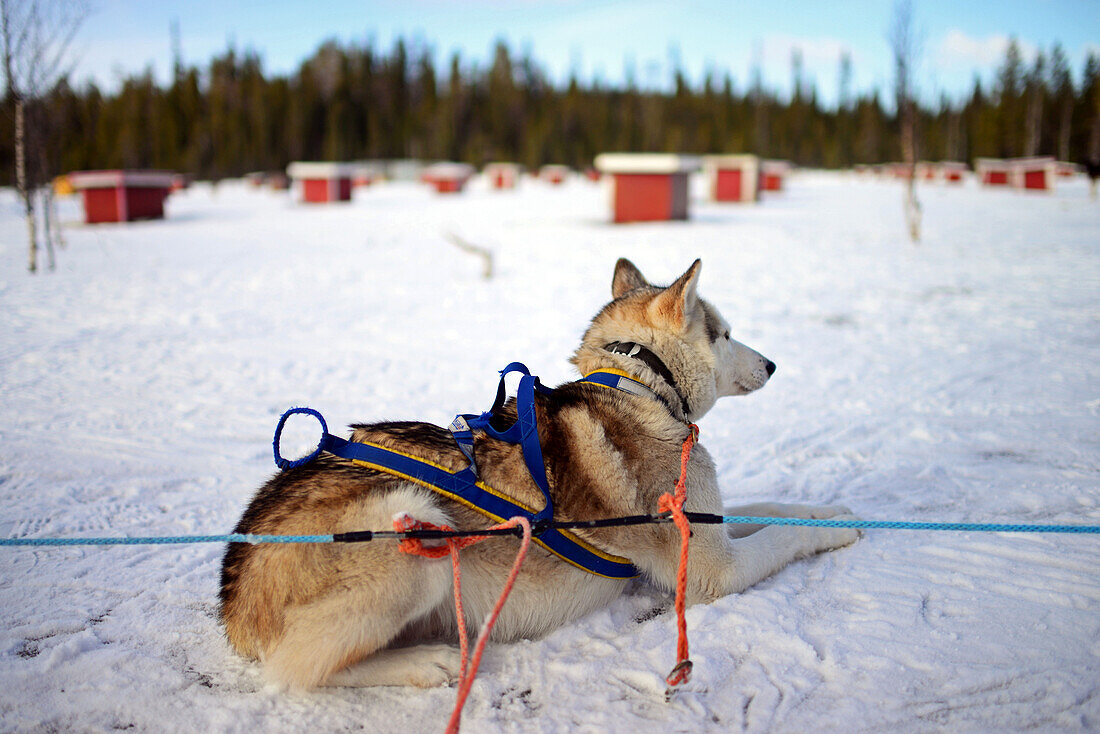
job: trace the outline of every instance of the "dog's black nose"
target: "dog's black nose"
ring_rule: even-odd
[[[765,368],[769,376],[773,375],[777,368],[776,364],[770,361],[771,360],[766,360]]]

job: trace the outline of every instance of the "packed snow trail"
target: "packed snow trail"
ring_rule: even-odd
[[[650,277],[672,279],[697,256],[704,260],[700,293],[723,311],[736,336],[780,365],[767,388],[750,396],[723,401],[700,422],[729,502],[845,503],[865,517],[925,520],[1097,524],[1100,511],[1100,210],[1077,181],[1048,196],[966,188],[924,187],[925,238],[916,249],[906,241],[898,184],[805,172],[782,194],[748,207],[694,201],[689,223],[609,226],[605,190],[583,181],[497,193],[476,182],[461,197],[438,197],[414,185],[386,184],[358,191],[349,205],[314,208],[233,182],[172,195],[166,221],[85,227],[75,200],[62,202],[68,242],[55,273],[25,274],[24,228],[13,193],[0,194],[0,536],[215,534],[232,529],[253,491],[271,474],[270,435],[279,414],[292,404],[316,407],[337,427],[356,421],[408,418],[443,424],[490,401],[498,367],[520,358],[550,384],[575,378],[567,361],[590,317],[608,300],[614,260],[629,256]],[[639,583],[613,605],[539,640],[489,648],[462,718],[468,731],[612,732],[721,731],[1088,731],[1100,728],[1100,579],[1096,539],[1082,537],[870,532],[854,546],[797,563],[744,593],[688,610],[694,679],[672,704],[663,703],[664,677],[676,643],[669,597]],[[230,652],[215,616],[220,546],[0,551],[0,730],[229,732],[335,730],[363,727],[442,732],[455,691],[392,688],[289,695],[265,687],[259,667]],[[482,280],[482,263],[451,244],[452,234],[494,252],[494,278]]]

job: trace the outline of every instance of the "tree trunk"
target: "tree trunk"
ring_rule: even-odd
[[[45,214],[47,218],[47,223],[52,224],[53,242],[57,249],[65,249],[66,245],[63,232],[60,223],[57,206],[57,198],[53,189],[52,190],[52,181],[50,187],[47,191],[45,205]]]
[[[1041,91],[1031,90],[1028,96],[1025,125],[1025,141],[1024,156],[1029,157],[1036,156],[1039,150],[1043,105]]]
[[[52,216],[51,208],[52,190],[48,184],[44,189],[41,199],[41,208],[43,215],[44,236],[47,258],[47,266],[50,271],[56,270],[55,248],[54,246],[56,222]]]
[[[1059,123],[1058,142],[1058,160],[1063,161],[1070,161],[1070,139],[1072,116],[1072,97],[1071,97],[1062,103]]]
[[[914,245],[919,244],[921,225],[921,208],[916,195],[916,174],[915,169],[916,155],[916,124],[914,104],[910,99],[903,99],[900,104],[901,126],[901,142],[903,158],[907,171],[904,208],[907,226],[910,238]]]
[[[29,271],[33,273],[37,271],[37,244],[36,221],[33,193],[28,186],[26,156],[26,133],[25,126],[26,108],[25,101],[21,96],[17,96],[15,102],[15,135],[16,177],[17,191],[23,202],[29,241],[29,254],[28,265]]]

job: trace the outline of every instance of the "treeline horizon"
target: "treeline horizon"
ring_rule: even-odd
[[[292,74],[268,76],[258,53],[231,49],[213,58],[205,69],[176,62],[170,84],[160,86],[149,71],[123,79],[117,92],[106,94],[91,83],[76,89],[64,78],[44,97],[28,102],[28,122],[43,143],[48,176],[83,169],[148,168],[182,171],[203,179],[234,177],[250,171],[282,169],[293,160],[343,161],[408,158],[463,161],[479,166],[494,160],[518,162],[531,167],[553,162],[583,169],[601,152],[753,153],[810,167],[839,168],[901,160],[899,128],[889,90],[850,95],[851,61],[838,58],[839,100],[832,109],[821,104],[812,81],[804,79],[797,58],[792,61],[792,93],[783,96],[762,86],[759,69],[746,89],[735,90],[731,76],[708,73],[700,84],[690,85],[682,69],[674,69],[670,91],[641,90],[629,76],[619,87],[576,79],[554,86],[538,63],[528,55],[516,57],[505,41],[497,44],[492,61],[485,68],[467,67],[456,53],[445,70],[436,69],[430,51],[399,40],[386,52],[367,45],[326,42]],[[917,105],[918,159],[973,162],[974,158],[1046,155],[1077,162],[1100,156],[1100,58],[1090,53],[1076,85],[1060,45],[1026,63],[1013,40],[988,89],[977,78],[966,99]],[[0,119],[0,182],[11,184],[13,163],[11,99]]]

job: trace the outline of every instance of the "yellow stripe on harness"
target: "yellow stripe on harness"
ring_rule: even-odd
[[[459,503],[498,523],[503,522],[507,520],[455,494],[424,480],[384,465],[357,459],[351,459],[351,463],[390,475],[423,487]],[[606,553],[567,530],[559,529],[558,532],[570,541],[599,557],[611,562],[623,564],[631,564],[629,559]],[[422,458],[413,454],[372,442],[362,441],[363,444],[401,455],[412,460],[426,464],[448,474],[455,474],[451,470],[439,464]],[[479,480],[475,484],[482,490],[508,502],[515,504],[527,512],[534,514],[535,510]],[[606,578],[614,578],[588,568],[552,549],[537,537],[532,539],[546,550],[579,569]]]

